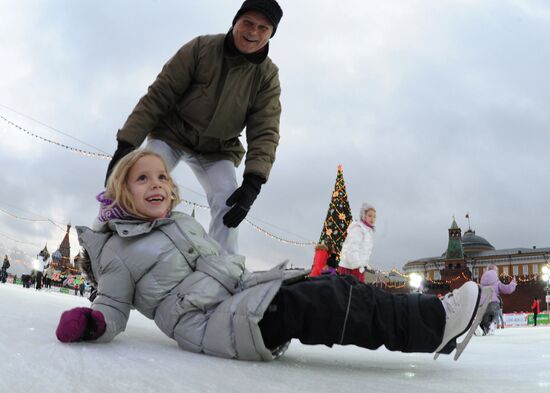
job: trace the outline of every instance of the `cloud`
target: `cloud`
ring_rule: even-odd
[[[467,223],[459,218],[469,211],[474,229],[498,248],[546,246],[549,186],[545,179],[548,166],[550,82],[548,78],[550,43],[539,38],[549,34],[548,9],[542,2],[413,1],[381,2],[345,0],[339,3],[307,0],[281,2],[285,14],[270,47],[270,55],[280,69],[282,96],[281,142],[271,176],[249,214],[271,233],[290,240],[318,240],[339,164],[343,164],[350,204],[355,214],[363,200],[377,205],[379,219],[372,264],[381,268],[401,267],[407,260],[440,254],[447,246],[447,229],[454,213],[464,230]],[[133,2],[123,0],[107,5],[89,1],[51,3],[3,1],[2,12],[11,16],[0,27],[4,61],[0,62],[0,104],[36,119],[44,125],[0,106],[0,113],[42,136],[83,150],[114,152],[116,132],[162,67],[181,45],[198,34],[226,32],[241,1]],[[93,197],[101,190],[107,162],[79,155],[57,146],[42,142],[0,121],[0,165],[5,186],[0,189],[0,206],[28,216],[50,217],[62,224],[89,224],[98,210]],[[272,239],[245,225],[240,229],[241,249],[253,268],[266,268],[289,257],[296,266],[310,266],[314,248],[290,246]],[[0,230],[13,237],[57,249],[65,232],[50,224],[31,224],[0,214]],[[173,173],[188,199],[204,204],[203,191],[183,162]],[[202,224],[208,226],[208,211],[201,211],[196,214]],[[21,246],[29,256],[39,252],[30,246]],[[73,254],[78,249],[73,230],[71,237]],[[66,136],[43,125],[51,126],[86,143]],[[192,210],[186,205],[180,206],[186,213]]]

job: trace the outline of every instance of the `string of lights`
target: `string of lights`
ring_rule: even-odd
[[[396,268],[392,268],[394,269],[391,269],[390,273],[386,272],[383,272],[383,273],[388,275],[392,273],[393,273],[400,276],[401,277],[407,279],[409,278],[409,275],[403,274],[405,273],[399,272]]]
[[[381,285],[388,288],[395,289],[400,289],[405,287],[406,285],[407,284],[403,282],[401,283],[394,283],[396,284],[383,282],[382,281]]]
[[[248,219],[243,220],[256,230],[273,239],[285,244],[288,244],[296,246],[306,246],[315,245],[316,243],[312,241],[302,242],[291,240],[285,239],[276,235],[275,235],[260,227]],[[61,230],[64,231],[66,230],[50,218],[46,219],[32,219],[19,216],[4,210],[5,209],[0,208],[0,211],[8,215],[21,220],[35,222],[49,222],[53,224]],[[181,202],[191,206],[205,210],[209,210],[209,207],[198,203],[182,199]],[[15,240],[7,236],[5,237],[15,241]],[[18,242],[22,243],[26,243],[24,242],[18,241]]]
[[[309,246],[314,245],[317,243],[313,241],[302,242],[291,240],[285,239],[273,234],[262,228],[257,225],[245,217],[244,221],[256,230],[273,239],[279,241],[279,242],[296,246]],[[181,202],[205,210],[209,210],[209,207],[201,204],[183,199],[181,199]]]
[[[105,154],[95,153],[72,147],[43,137],[32,132],[1,115],[0,118],[10,125],[25,133],[38,139],[64,148],[71,151],[78,153],[84,156],[103,159],[111,159],[112,156]],[[282,243],[297,246],[306,246],[315,245],[317,242],[309,241],[303,241],[303,242],[285,239],[274,234],[262,228],[248,219],[246,217],[244,221],[258,231],[269,237]],[[208,209],[210,207],[185,200],[181,201],[188,204],[203,209]],[[53,220],[47,220],[57,225]],[[30,221],[34,221],[29,219],[28,219]]]
[[[96,153],[72,147],[50,139],[42,137],[11,121],[4,116],[0,115],[1,119],[11,126],[33,137],[45,142],[53,144],[84,156],[109,160],[113,157],[109,155],[101,153]]]
[[[397,289],[404,288],[407,282],[398,282],[392,283],[389,274],[393,273],[407,280],[411,277],[411,276],[400,272],[395,268],[388,272],[381,271],[378,272],[386,276],[385,279],[390,281],[379,281],[375,282],[375,285],[381,285],[385,287],[393,289]],[[443,285],[450,285],[454,282],[461,278],[467,280],[471,279],[465,275],[463,271],[461,273],[447,280],[438,280],[427,278],[425,279],[432,285],[440,286]],[[515,276],[516,281],[523,284],[527,283],[538,282],[540,279],[539,275],[535,274],[531,274],[527,275],[519,275]],[[503,279],[514,277],[504,273],[500,275],[500,279],[505,278]]]
[[[65,230],[62,226],[51,219],[33,219],[19,216],[0,208],[0,212],[1,212],[14,218],[25,221],[36,222],[48,222],[54,225],[58,228],[63,231],[65,231]]]
[[[43,137],[34,133],[4,117],[0,114],[0,118],[10,125],[27,134],[45,142],[51,143],[84,156],[105,159],[111,159],[111,156],[107,154],[101,154],[75,148]],[[312,241],[301,242],[292,240],[288,240],[273,234],[250,221],[249,219],[245,218],[245,222],[258,231],[269,237],[282,243],[289,244],[296,246],[306,246],[315,245],[316,243]],[[182,202],[204,209],[209,209],[209,206],[199,205],[198,203],[182,200]],[[58,225],[51,220],[47,220],[53,223],[56,227]]]
[[[245,217],[245,221],[256,230],[273,239],[283,243],[298,246],[306,246],[315,245],[316,243],[312,241],[302,242],[284,239],[269,232],[258,226]],[[44,219],[34,219],[18,216],[5,210],[0,207],[0,211],[17,219],[34,222],[49,222],[63,231],[66,230],[50,218]],[[466,280],[470,280],[462,271],[460,274],[447,280],[438,280],[427,278],[426,280],[432,284],[437,285],[449,285],[462,277]],[[407,280],[410,278],[410,275],[400,272],[395,267],[388,271],[378,271],[377,273],[382,274],[387,279],[391,280],[390,275],[397,275]],[[526,283],[539,280],[537,274],[516,276],[516,280],[521,283]],[[204,205],[184,199],[180,201],[191,206],[205,210],[210,210],[208,206]],[[28,245],[35,247],[41,247],[35,243],[24,242],[13,238],[0,232],[0,235],[15,242]],[[382,281],[381,284],[386,287],[396,289],[402,288],[406,285],[403,283],[398,283],[394,284]],[[506,278],[513,277],[506,273],[499,274],[499,278]]]
[[[199,204],[195,202],[189,201],[184,199],[180,199],[180,201],[186,204],[190,205],[194,207],[197,207],[204,210],[209,210],[209,207],[204,205]]]
[[[32,117],[3,104],[0,103],[0,107],[4,108],[16,114],[32,121],[40,125],[58,133],[63,135],[76,141],[82,144],[90,147],[94,149],[103,153],[107,153],[99,148],[74,136],[64,132],[58,129]]]
[[[304,244],[313,244],[313,242],[302,236],[275,225],[259,218],[249,214],[246,216],[254,219],[254,221],[258,221],[268,225],[272,227],[287,233],[296,236],[305,240]],[[181,202],[198,207],[202,209],[209,210],[210,208],[205,205],[200,205],[194,202],[190,202],[186,200],[181,200]],[[206,198],[205,195],[190,188],[178,184],[179,189],[185,189],[192,192],[198,196]],[[258,230],[270,233],[262,228]],[[245,220],[249,220],[247,217]],[[256,224],[250,224],[253,225],[258,225]],[[302,244],[299,242],[295,242],[297,243]]]
[[[432,284],[438,285],[442,285],[444,284],[449,285],[454,282],[461,278],[461,277],[465,279],[466,280],[470,280],[470,278],[465,275],[464,272],[462,272],[456,276],[451,278],[448,280],[436,280],[429,278],[425,279],[428,281]]]
[[[432,284],[437,285],[442,285],[444,284],[449,285],[462,277],[466,280],[471,280],[463,272],[458,275],[453,277],[448,280],[436,280],[428,278],[426,280]],[[515,276],[516,280],[521,283],[526,283],[540,280],[537,274],[531,274],[529,275],[524,275],[520,276],[520,275]],[[499,275],[499,277],[504,279],[514,277],[504,273]],[[407,276],[402,276],[405,277]]]
[[[525,283],[534,281],[538,281],[540,280],[540,276],[537,274],[532,274],[530,275],[516,276],[516,281],[518,281],[520,283]]]
[[[2,236],[6,238],[15,242],[23,244],[30,245],[34,247],[40,248],[42,246],[35,244],[37,243],[32,243],[18,240],[11,237],[1,232],[0,231],[0,236]]]
[[[312,241],[306,242],[301,242],[289,240],[287,240],[272,234],[253,223],[249,220],[245,218],[245,221],[251,226],[258,231],[269,237],[282,243],[289,244],[297,246],[307,246],[314,245],[317,243]]]

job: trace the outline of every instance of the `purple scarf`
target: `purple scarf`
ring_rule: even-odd
[[[323,270],[321,274],[323,275],[332,276],[338,275],[337,274],[337,269],[333,267],[329,266],[326,266]]]
[[[98,220],[101,222],[106,222],[113,219],[134,220],[144,219],[133,215],[125,211],[123,207],[113,203],[113,200],[105,196],[105,190],[96,196],[97,201],[100,202],[100,207],[98,215]]]

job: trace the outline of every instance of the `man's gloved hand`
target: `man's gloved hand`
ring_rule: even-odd
[[[227,206],[233,206],[223,217],[223,222],[227,227],[234,228],[238,226],[246,216],[250,208],[260,191],[262,185],[266,181],[261,177],[254,174],[247,174],[242,177],[244,178],[242,184],[226,201]]]
[[[113,169],[120,159],[122,158],[134,150],[136,150],[134,146],[127,142],[118,140],[118,146],[108,166],[106,174],[105,183],[104,185],[106,186],[110,175]]]
[[[105,333],[106,325],[105,320],[102,313],[86,307],[78,307],[64,312],[61,316],[56,332],[57,338],[62,342],[71,342],[95,340]]]

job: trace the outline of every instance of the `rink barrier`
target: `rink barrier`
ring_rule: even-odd
[[[54,286],[53,287],[53,284],[51,288],[45,288],[44,286],[40,289],[45,292],[57,292],[72,295],[74,296],[80,296],[80,292],[79,292],[75,295],[74,290],[74,289],[75,288]],[[22,286],[22,283],[20,279],[17,279],[16,283],[14,284],[12,278],[10,281],[9,277],[6,283],[9,283],[13,285]],[[90,293],[90,292],[89,288],[86,288],[83,297],[88,297]],[[31,285],[28,289],[35,289],[35,285]]]
[[[534,325],[534,318],[533,313],[503,313],[504,323],[505,327],[525,327]],[[546,313],[539,313],[537,319],[537,325],[550,325],[550,314]]]

